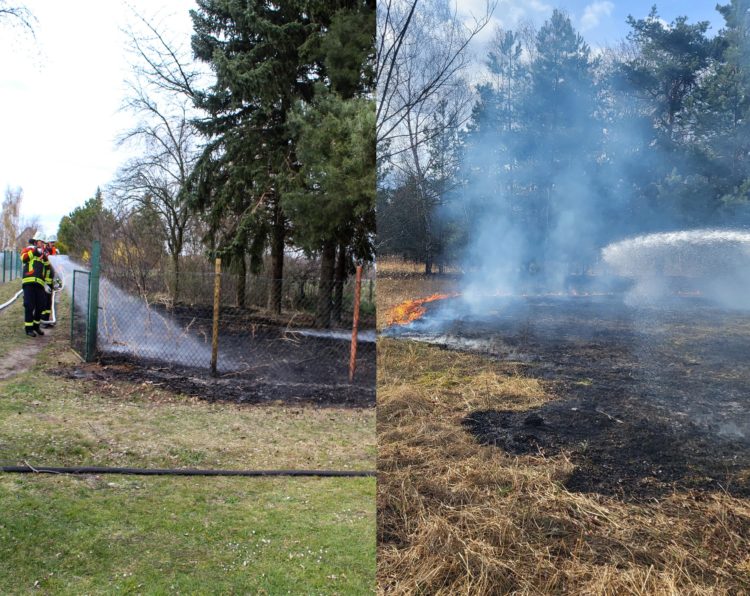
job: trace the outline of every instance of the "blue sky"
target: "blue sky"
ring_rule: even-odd
[[[659,16],[668,23],[680,16],[687,16],[690,23],[704,20],[710,23],[709,35],[715,35],[723,25],[723,18],[715,9],[716,1],[689,1],[667,0],[662,2],[649,0],[562,0],[558,2],[551,0],[498,0],[491,22],[479,35],[473,49],[482,60],[484,52],[483,44],[491,39],[496,28],[515,29],[521,22],[531,22],[538,27],[549,17],[555,8],[562,9],[569,15],[574,26],[594,49],[614,45],[625,38],[630,30],[626,22],[628,14],[640,19],[647,16],[655,3]],[[482,14],[488,0],[454,0],[459,11],[469,23],[472,15]]]

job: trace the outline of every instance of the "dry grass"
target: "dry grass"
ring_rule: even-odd
[[[379,257],[377,261],[377,274],[379,279],[384,276],[395,276],[414,275],[419,276],[424,274],[424,264],[420,262],[407,260],[395,257]],[[460,273],[461,270],[455,266],[446,266],[443,270],[444,273],[453,274]],[[437,271],[439,267],[435,266],[433,270]]]
[[[388,272],[393,273],[387,264],[383,265],[379,261],[376,300],[377,322],[377,329],[381,329],[385,326],[386,314],[392,308],[407,301],[425,297],[435,294],[441,294],[457,292],[460,288],[460,278],[453,276],[426,276],[422,274],[403,276],[396,275],[388,276],[381,275],[384,268]]]
[[[523,376],[521,368],[415,343],[384,339],[379,342],[378,421],[379,465],[378,502],[379,592],[393,594],[675,594],[750,594],[750,502],[720,493],[676,493],[657,502],[629,503],[611,497],[570,493],[561,484],[573,467],[564,454],[554,458],[508,455],[498,449],[479,445],[460,425],[465,416],[480,408],[526,410],[554,397],[542,383]]]

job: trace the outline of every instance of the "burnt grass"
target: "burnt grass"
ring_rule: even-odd
[[[432,307],[425,320],[404,330],[405,336],[437,342],[451,349],[479,351],[491,357],[523,363],[524,374],[544,380],[556,398],[539,408],[521,412],[494,410],[475,411],[464,419],[464,426],[481,443],[519,455],[568,453],[576,468],[565,482],[567,490],[612,495],[635,500],[653,499],[680,489],[721,490],[736,496],[750,497],[750,315],[718,309],[696,299],[680,298],[667,305],[633,308],[624,305],[621,297],[616,297],[546,298],[499,300],[489,307],[485,315],[440,322],[440,308]]]
[[[348,376],[350,341],[304,335],[299,332],[308,321],[302,318],[295,321],[271,318],[235,309],[223,309],[220,322],[218,370],[216,376],[210,375],[210,354],[212,318],[211,308],[180,306],[172,315],[181,327],[187,328],[205,349],[188,365],[170,362],[168,353],[164,358],[146,358],[110,351],[101,353],[96,364],[84,364],[61,370],[60,374],[72,378],[112,379],[138,383],[152,383],[172,391],[214,402],[224,401],[245,404],[285,403],[298,405],[307,404],[322,406],[371,407],[375,406],[375,343],[358,343],[356,374],[350,384]]]

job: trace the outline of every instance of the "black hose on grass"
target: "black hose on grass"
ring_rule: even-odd
[[[14,473],[84,474],[111,474],[134,475],[162,475],[185,476],[240,476],[249,477],[272,476],[336,477],[376,477],[376,471],[348,471],[326,470],[254,470],[188,469],[131,468],[82,466],[78,467],[56,467],[23,465],[25,466],[0,466],[0,471]]]

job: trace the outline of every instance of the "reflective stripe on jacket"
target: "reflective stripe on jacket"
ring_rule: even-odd
[[[23,275],[22,284],[31,283],[35,282],[44,285],[44,272],[45,264],[48,262],[44,256],[41,257],[37,256],[33,248],[29,249],[25,249],[22,253]]]

